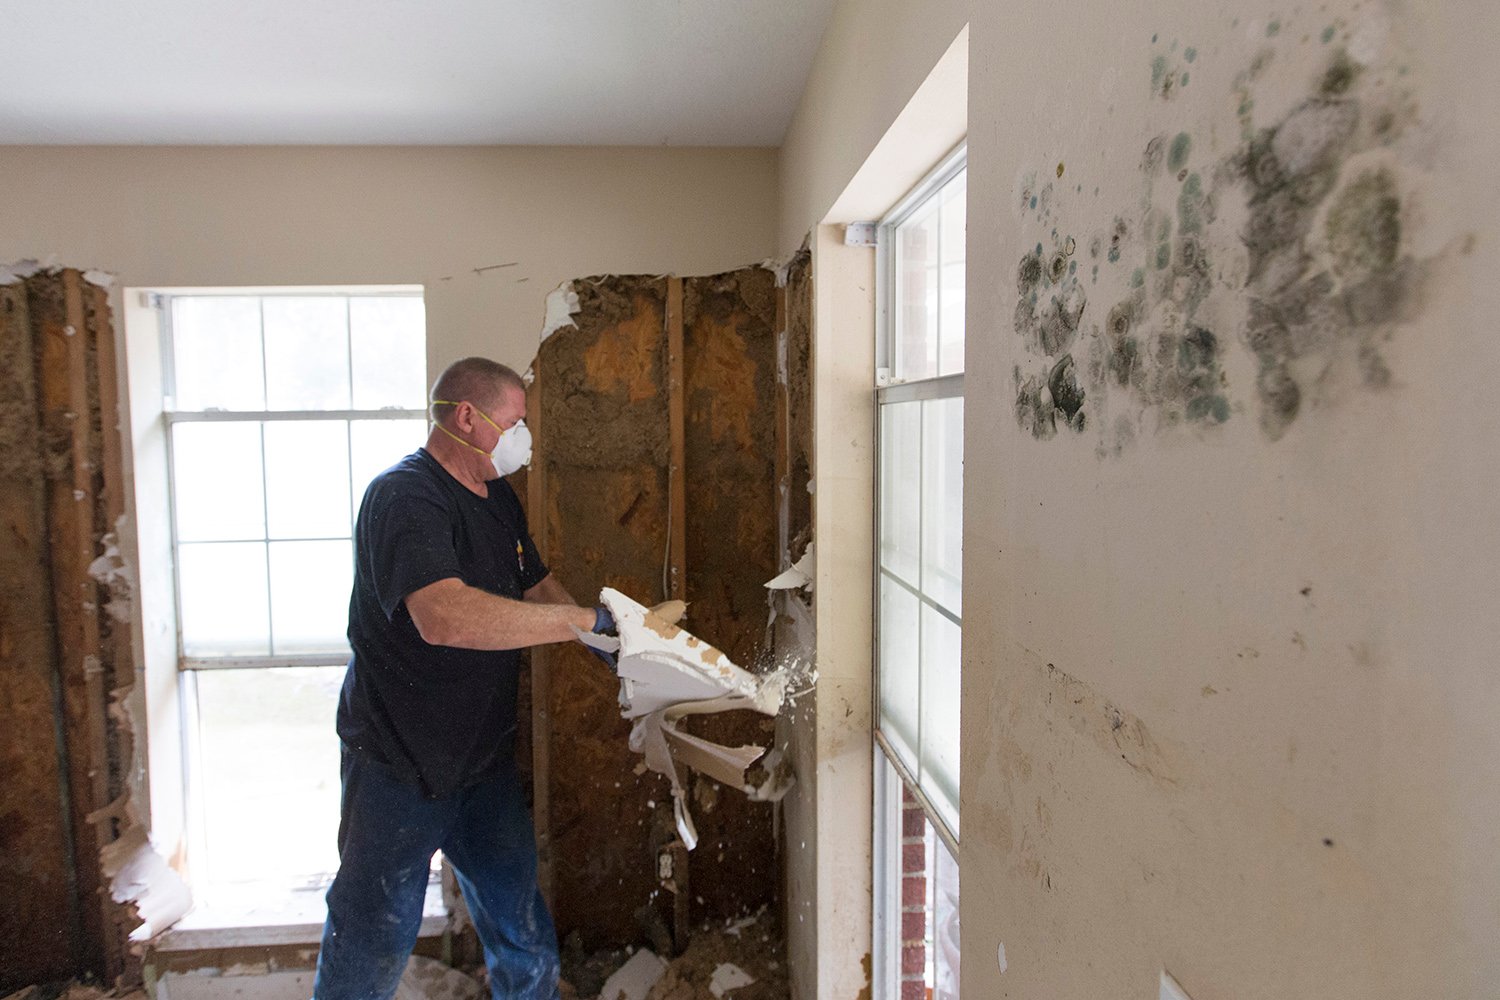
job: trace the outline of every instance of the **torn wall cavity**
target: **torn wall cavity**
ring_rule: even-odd
[[[649,276],[596,276],[571,282],[579,302],[573,325],[553,330],[538,348],[528,411],[536,452],[528,477],[531,526],[550,568],[575,596],[600,592],[606,585],[650,605],[670,596],[671,570],[681,560],[692,631],[710,638],[731,662],[759,672],[769,664],[763,582],[779,573],[777,467],[777,290],[773,273],[754,267],[718,275],[681,279],[681,355],[669,364],[668,279]],[[544,864],[567,857],[569,864],[551,864],[554,914],[563,937],[576,930],[589,951],[639,942],[655,920],[731,919],[776,903],[781,890],[775,810],[694,771],[684,781],[699,844],[687,865],[691,883],[686,893],[665,893],[658,855],[678,839],[670,781],[646,768],[628,745],[631,723],[620,716],[617,680],[575,644],[543,651],[547,666],[538,670],[537,731],[538,821]],[[771,745],[778,722],[752,711],[692,717],[690,734],[721,746]],[[680,372],[682,475],[673,474],[670,372]],[[751,769],[774,768],[779,743]],[[683,517],[674,524],[669,510],[679,490]],[[667,902],[684,901],[682,913],[662,913]],[[680,527],[684,544],[670,548],[669,537]]]
[[[0,347],[7,361],[0,401],[4,514],[12,541],[5,580],[24,582],[27,596],[5,594],[0,650],[7,693],[0,717],[6,773],[18,776],[0,791],[0,820],[24,834],[8,847],[0,884],[7,898],[31,901],[39,912],[7,908],[4,919],[20,918],[22,925],[3,936],[0,968],[34,981],[90,973],[110,978],[129,976],[134,964],[129,945],[161,929],[187,909],[186,891],[180,880],[151,851],[132,796],[143,768],[135,756],[134,721],[125,706],[135,675],[130,636],[132,583],[113,539],[125,516],[114,335],[102,272],[55,271],[32,261],[5,268],[0,286]],[[61,916],[66,926],[52,929],[47,912]]]

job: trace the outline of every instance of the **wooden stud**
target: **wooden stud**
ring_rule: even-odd
[[[790,444],[789,432],[790,402],[788,381],[790,369],[789,351],[790,347],[787,323],[787,286],[782,284],[776,288],[775,303],[775,331],[777,358],[774,477],[778,530],[778,569],[784,571],[790,564],[789,510]]]
[[[67,435],[69,475],[47,475],[48,532],[58,649],[58,669],[63,696],[69,784],[75,839],[75,860],[85,938],[83,961],[91,964],[107,960],[98,946],[110,938],[109,900],[100,872],[101,829],[87,820],[108,798],[108,767],[102,699],[103,683],[96,612],[98,589],[86,571],[94,556],[94,496],[89,459],[90,413],[87,392],[87,364],[81,281],[77,271],[64,271],[60,278],[46,274],[32,279],[34,295],[41,289],[44,298],[34,328],[37,344],[39,407],[43,418],[44,462],[51,463],[61,457],[46,443]],[[63,307],[59,313],[50,293],[61,285]]]
[[[683,279],[677,276],[669,276],[667,289],[668,384],[670,439],[669,496],[669,550],[670,562],[667,599],[686,600],[686,495],[685,444],[683,318]]]
[[[548,646],[534,646],[530,648],[531,684],[533,791],[533,821],[538,853],[538,887],[550,907],[554,902],[554,888],[550,812],[551,771],[550,652]],[[527,425],[533,440],[533,461],[527,472],[528,516],[534,541],[544,564],[548,564],[550,553],[547,508],[547,470],[544,434],[540,349],[532,369],[533,380],[528,390]]]

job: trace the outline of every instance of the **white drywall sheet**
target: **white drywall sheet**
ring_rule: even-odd
[[[665,617],[611,588],[604,588],[599,598],[613,615],[618,627],[618,640],[580,632],[583,642],[618,654],[621,714],[634,721],[630,737],[631,749],[644,755],[646,767],[668,777],[672,784],[674,813],[679,836],[690,851],[697,843],[696,831],[686,804],[686,769],[691,768],[760,800],[778,800],[791,785],[780,778],[756,787],[747,780],[746,770],[767,752],[760,746],[727,747],[682,731],[677,727],[684,717],[744,709],[775,717],[783,702],[789,678],[785,671],[759,677],[734,664],[721,651],[674,624],[682,605]]]

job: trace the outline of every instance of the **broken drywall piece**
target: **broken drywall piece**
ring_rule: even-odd
[[[644,1000],[666,971],[669,964],[647,948],[638,951],[619,969],[606,980],[597,1000]]]
[[[136,943],[148,941],[180,919],[192,905],[191,893],[182,878],[151,846],[144,825],[138,821],[127,827],[118,839],[100,849],[101,868],[115,902],[132,906],[142,923],[130,932],[129,940]],[[133,811],[132,804],[127,804],[127,811]]]
[[[710,992],[717,998],[721,998],[729,991],[751,985],[755,982],[754,978],[734,964],[725,962],[719,965],[715,970],[709,985]]]
[[[813,543],[809,543],[801,558],[787,570],[765,583],[766,589],[781,590],[802,588],[812,592],[816,566]]]
[[[546,299],[546,312],[540,340],[544,340],[563,327],[571,326],[576,327],[573,315],[581,311],[580,301],[572,282],[566,281],[559,285]]]
[[[487,992],[478,980],[436,959],[415,955],[410,958],[398,984],[394,1000],[478,1000]]]
[[[775,717],[783,702],[789,677],[782,671],[759,677],[737,666],[722,652],[618,591],[606,587],[599,597],[615,618],[619,636],[611,652],[617,652],[622,716],[634,720],[628,745],[643,756],[647,767],[669,778],[672,784],[674,817],[680,838],[690,851],[696,846],[697,836],[686,801],[686,770],[691,768],[756,798],[772,800],[785,793],[766,780],[751,782],[746,772],[767,753],[761,746],[726,747],[679,730],[679,722],[688,716],[744,709]],[[606,648],[607,637],[585,634],[579,637],[596,648]],[[791,779],[788,770],[777,768],[768,772],[784,785]],[[680,609],[661,608],[669,616]]]
[[[115,280],[115,275],[109,272],[98,269],[90,269],[83,272],[82,276],[85,281],[96,286],[104,288],[110,288],[113,284]]]
[[[56,255],[51,255],[44,262],[31,258],[19,260],[7,265],[0,265],[0,284],[14,284],[25,280],[41,272],[54,270],[56,265]]]

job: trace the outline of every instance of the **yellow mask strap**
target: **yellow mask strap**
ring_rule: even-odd
[[[434,426],[452,439],[478,453],[489,457],[490,453],[483,450],[460,438],[445,427],[438,421],[434,419]],[[473,410],[493,426],[502,435],[506,432],[475,405]],[[440,405],[459,406],[459,402],[440,400],[432,400],[431,405],[435,406]]]

